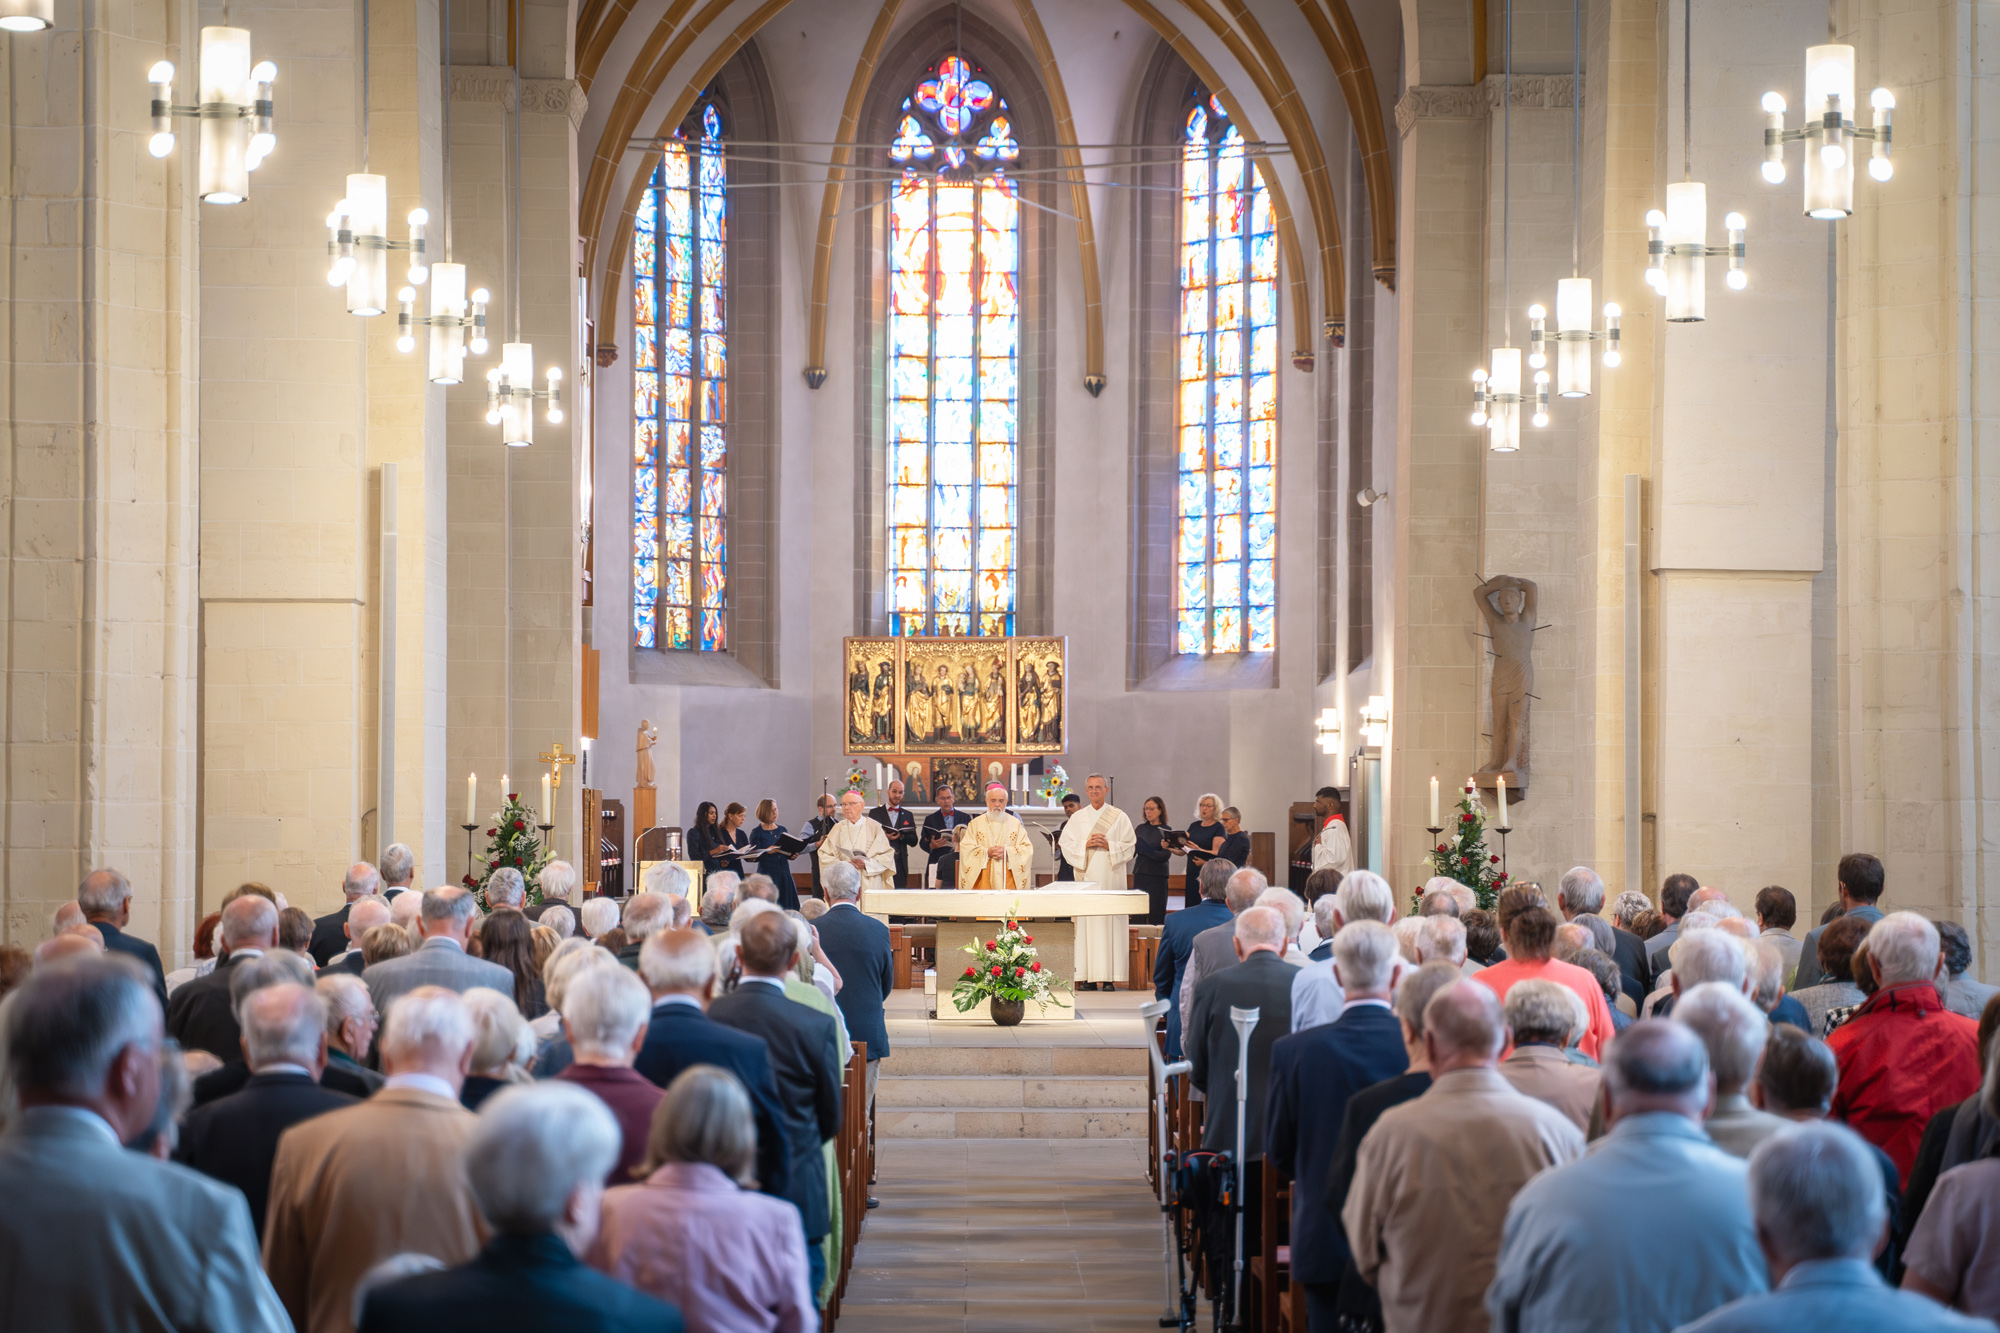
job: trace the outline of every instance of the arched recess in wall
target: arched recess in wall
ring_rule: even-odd
[[[669,442],[662,430],[658,458],[649,460],[638,424],[643,408],[641,348],[634,331],[640,292],[629,216],[614,212],[608,223],[626,232],[600,248],[624,256],[611,280],[618,297],[616,341],[631,352],[619,359],[621,393],[602,383],[599,391],[619,405],[604,427],[623,427],[600,438],[623,440],[628,484],[598,490],[598,532],[623,534],[627,653],[633,681],[776,687],[778,664],[777,576],[774,541],[778,496],[776,401],[778,350],[771,334],[778,312],[778,215],[775,169],[758,149],[737,156],[728,150],[732,142],[766,142],[775,137],[776,115],[767,72],[753,42],[733,54],[704,89],[721,113],[726,188],[723,304],[727,372],[719,402],[725,452],[723,469],[725,564],[724,646],[718,651],[673,647],[658,633],[653,646],[640,646],[634,633],[635,527],[642,520],[640,498],[650,490],[661,553],[656,579],[664,594],[672,506],[665,481]],[[640,485],[640,472],[658,467],[652,487]],[[705,99],[690,111],[688,119],[698,121]],[[661,113],[668,99],[663,95],[648,115]]]
[[[1050,632],[1052,434],[1048,401],[1055,378],[1054,298],[1051,289],[1059,214],[1072,196],[1044,176],[1019,184],[1018,383],[1015,400],[1014,633],[1034,634]],[[857,443],[854,504],[857,633],[880,634],[890,630],[888,513],[890,405],[889,276],[891,162],[878,148],[856,152],[853,241],[855,261],[854,337]],[[1031,56],[974,14],[943,8],[919,19],[882,55],[861,111],[856,138],[861,144],[889,144],[897,135],[905,101],[943,58],[959,53],[1007,102],[1012,131],[1036,165],[1055,164],[1056,121]]]
[[[1184,222],[1182,189],[1190,116],[1198,110],[1217,132],[1229,125],[1207,81],[1168,43],[1158,42],[1140,83],[1128,138],[1148,147],[1133,200],[1132,338],[1134,407],[1127,685],[1135,689],[1238,689],[1276,685],[1275,649],[1250,650],[1246,623],[1236,648],[1190,650],[1181,640],[1183,488],[1201,479],[1186,472],[1182,438],[1184,382],[1192,372],[1183,355]],[[1273,296],[1265,350],[1267,384],[1276,384],[1286,359],[1275,320],[1297,291],[1274,272],[1266,281]],[[1248,338],[1239,343],[1238,362],[1248,366],[1255,354]],[[1246,462],[1250,431],[1241,428],[1237,452]],[[1204,529],[1203,556],[1214,553],[1213,536]],[[1291,461],[1292,470],[1312,467],[1309,457]],[[1214,487],[1200,486],[1205,510]],[[1202,458],[1216,460],[1205,437]],[[1303,395],[1317,380],[1295,383]],[[1266,240],[1267,254],[1277,249],[1274,234]],[[1250,501],[1247,486],[1238,496],[1239,506]],[[1216,351],[1214,339],[1203,336],[1209,353]],[[1276,558],[1275,535],[1266,548]],[[1218,275],[1204,269],[1203,283]]]

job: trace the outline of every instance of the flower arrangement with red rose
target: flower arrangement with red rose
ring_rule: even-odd
[[[536,824],[536,812],[520,803],[518,794],[508,793],[504,807],[492,816],[492,826],[485,830],[490,841],[485,853],[477,858],[485,864],[481,873],[465,875],[463,883],[473,890],[481,911],[489,911],[485,893],[486,883],[495,869],[509,867],[519,870],[527,882],[527,902],[533,904],[542,901],[537,879],[540,871],[553,857],[552,851],[542,843]]]
[[[995,998],[1021,1002],[1032,1001],[1041,1006],[1069,1007],[1059,994],[1071,985],[1043,967],[1033,946],[1033,937],[1018,920],[1009,920],[989,938],[972,942],[961,950],[972,959],[953,988],[952,999],[959,1012],[967,1012],[983,1000]]]
[[[1493,910],[1500,892],[1508,885],[1508,873],[1499,868],[1499,856],[1488,851],[1483,837],[1487,815],[1475,785],[1466,785],[1456,806],[1456,817],[1446,820],[1447,841],[1440,843],[1426,856],[1434,874],[1455,880],[1473,889],[1480,909]]]

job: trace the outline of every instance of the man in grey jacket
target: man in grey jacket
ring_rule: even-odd
[[[470,892],[457,886],[424,891],[420,921],[425,940],[416,952],[372,965],[361,974],[384,1021],[394,1000],[420,986],[435,985],[459,992],[475,987],[488,987],[510,997],[514,994],[514,976],[505,966],[471,957],[465,948],[477,905]]]
[[[258,1242],[243,1195],[186,1168],[127,1150],[121,1144],[151,1126],[159,1101],[162,1015],[147,978],[127,959],[99,955],[40,968],[12,999],[6,1017],[7,1077],[19,1094],[20,1113],[0,1144],[0,1329],[129,1329],[159,1327],[264,1333],[293,1327],[260,1267]]]

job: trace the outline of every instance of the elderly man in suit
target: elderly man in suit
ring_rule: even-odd
[[[20,1330],[169,1328],[254,1333],[289,1327],[284,1310],[258,1264],[257,1243],[241,1194],[190,1170],[121,1147],[154,1125],[161,1095],[162,1022],[149,975],[127,958],[95,954],[38,969],[10,999],[4,1013],[5,1075],[21,1107],[0,1142],[0,1321]]]
[[[1168,1012],[1165,1033],[1169,1060],[1182,1059],[1180,991],[1195,940],[1210,928],[1231,922],[1234,915],[1224,902],[1230,877],[1237,870],[1234,864],[1211,858],[1197,873],[1199,900],[1170,915],[1162,930],[1153,979],[1156,999],[1173,1001]]]
[[[400,958],[388,959],[364,969],[363,978],[372,993],[378,1012],[387,1017],[394,1002],[402,995],[421,986],[440,986],[458,993],[479,985],[512,996],[514,975],[502,965],[471,957],[465,947],[478,906],[470,892],[457,886],[424,891],[420,919],[424,941],[419,949]]]
[[[152,979],[156,997],[164,1007],[167,1001],[164,970],[158,951],[152,943],[124,932],[130,922],[133,891],[127,878],[115,869],[104,868],[93,871],[79,885],[76,902],[86,922],[97,929],[105,949],[132,957],[147,969]]]
[[[712,1065],[731,1072],[748,1091],[757,1133],[756,1170],[760,1192],[785,1198],[790,1184],[789,1152],[783,1115],[765,1041],[760,1037],[718,1024],[706,1016],[716,985],[716,956],[709,937],[692,928],[656,932],[648,938],[640,954],[639,973],[654,997],[651,1018],[633,1068],[664,1089],[684,1070],[696,1064]]]
[[[846,1063],[833,1018],[786,998],[783,981],[800,956],[799,937],[790,918],[776,911],[756,915],[742,924],[737,936],[742,978],[735,991],[714,1000],[708,1012],[716,1022],[763,1039],[768,1049],[784,1117],[791,1185],[788,1196],[800,1209],[807,1241],[811,1290],[817,1294],[823,1285],[825,1262],[822,1240],[830,1231],[831,1218],[822,1144],[837,1134],[841,1112],[841,1073]]]
[[[376,865],[358,861],[349,867],[343,881],[344,906],[337,911],[315,919],[307,950],[316,967],[323,967],[346,947],[351,936],[343,929],[348,922],[352,908],[361,899],[380,896],[381,877]]]
[[[1748,1170],[1749,1203],[1772,1290],[1767,1294],[1745,1296],[1684,1327],[1682,1333],[1868,1333],[1891,1329],[1901,1333],[1992,1333],[1992,1322],[1969,1318],[1913,1292],[1890,1289],[1869,1263],[1889,1220],[1878,1172],[1865,1143],[1841,1125],[1804,1124],[1764,1144],[1752,1155]]]
[[[888,927],[859,910],[857,900],[861,890],[861,875],[845,862],[828,867],[822,887],[831,907],[815,923],[821,947],[842,981],[835,999],[852,1040],[866,1044],[866,1089],[872,1133],[874,1105],[882,1060],[891,1054],[883,1010],[894,981],[894,964]]]
[[[1235,964],[1239,960],[1234,948],[1233,923],[1222,923],[1195,936],[1181,981],[1178,999],[1184,1035],[1191,1030],[1194,989],[1205,977]],[[1269,886],[1263,872],[1246,867],[1235,870],[1229,877],[1225,891],[1225,902],[1234,918],[1255,904]],[[1184,1036],[1184,1050],[1191,1059],[1196,1048]]]
[[[375,926],[390,923],[392,909],[384,898],[372,895],[358,900],[350,906],[348,918],[341,928],[346,947],[320,968],[321,974],[345,974],[360,978],[366,966],[360,943],[367,931]]]
[[[1543,978],[1517,982],[1508,992],[1501,1009],[1514,1048],[1498,1067],[1501,1074],[1519,1091],[1561,1111],[1580,1130],[1587,1131],[1599,1092],[1600,1076],[1598,1068],[1569,1060],[1568,1048],[1582,1025],[1581,1010],[1569,989]]]
[[[1274,1043],[1290,1032],[1289,1006],[1294,968],[1282,959],[1287,934],[1284,917],[1275,908],[1252,906],[1234,921],[1232,947],[1237,962],[1200,980],[1185,1037],[1193,1085],[1207,1096],[1202,1146],[1206,1151],[1236,1151],[1238,1036],[1229,1011],[1234,1007],[1259,1009],[1260,1018],[1250,1037],[1244,1132],[1245,1253],[1253,1252],[1258,1241],[1256,1201],[1260,1196],[1267,1092]]]
[[[1495,1067],[1506,1038],[1498,999],[1474,977],[1444,986],[1424,1006],[1424,1043],[1433,1082],[1420,1097],[1384,1111],[1360,1145],[1342,1219],[1360,1277],[1379,1290],[1385,1333],[1417,1333],[1485,1327],[1485,1293],[1493,1279],[1506,1209],[1519,1189],[1543,1169],[1581,1157],[1585,1135],[1553,1108],[1515,1091]]]
[[[245,1088],[192,1110],[181,1132],[176,1159],[215,1179],[240,1188],[249,1204],[254,1225],[262,1235],[272,1166],[280,1136],[294,1124],[355,1103],[356,1097],[320,1086],[319,1080],[327,1061],[325,1002],[310,988],[293,982],[264,987],[246,997],[239,1009],[250,1076]]]
[[[280,1140],[271,1176],[264,1244],[264,1265],[299,1333],[351,1333],[355,1285],[380,1260],[413,1248],[455,1265],[476,1255],[488,1229],[466,1184],[462,1152],[476,1119],[457,1101],[475,1044],[473,1019],[457,992],[429,984],[408,991],[388,1015],[380,1046],[387,1082],[372,1099],[295,1124]]]
[[[471,1191],[495,1232],[475,1258],[457,1267],[389,1282],[368,1292],[362,1306],[360,1333],[490,1333],[494,1330],[588,1329],[640,1333],[680,1333],[684,1325],[676,1308],[588,1268],[580,1261],[598,1232],[603,1178],[618,1156],[619,1131],[609,1112],[589,1094],[557,1082],[503,1090],[486,1104],[464,1147],[464,1167]]]
[[[1558,905],[1565,922],[1582,916],[1602,916],[1605,890],[1601,877],[1588,866],[1575,866],[1562,875],[1558,890]],[[1624,976],[1637,986],[1642,996],[1650,990],[1652,973],[1647,961],[1646,941],[1608,921],[1615,945],[1611,955]]]
[[[382,852],[377,864],[380,880],[379,894],[387,900],[393,901],[404,893],[414,891],[412,887],[415,873],[415,857],[411,848],[401,842],[392,844]]]
[[[1348,1101],[1354,1093],[1403,1074],[1409,1065],[1400,1022],[1389,1004],[1403,965],[1394,932],[1376,921],[1358,921],[1342,928],[1332,939],[1334,968],[1346,999],[1338,1020],[1283,1037],[1272,1047],[1265,1138],[1267,1161],[1282,1177],[1294,1180],[1291,1232],[1291,1278],[1305,1288],[1310,1333],[1337,1333],[1339,1284],[1350,1255],[1336,1210],[1329,1207],[1323,1186],[1333,1169]]]
[[[1715,1086],[1701,1039],[1680,1024],[1648,1019],[1636,1024],[1608,1047],[1604,1072],[1604,1114],[1611,1131],[1587,1156],[1543,1173],[1521,1190],[1508,1210],[1496,1274],[1486,1300],[1494,1331],[1615,1327],[1635,1333],[1665,1333],[1727,1302],[1765,1289],[1745,1184],[1745,1167],[1709,1141],[1701,1126]],[[1660,1263],[1659,1237],[1673,1236],[1673,1262]],[[1643,1200],[1644,1226],[1633,1226],[1633,1202]]]
[[[221,930],[227,955],[209,974],[182,985],[171,996],[167,1006],[167,1031],[186,1049],[207,1051],[225,1063],[240,1060],[240,1031],[233,1007],[230,984],[234,970],[278,946],[278,911],[271,901],[257,894],[247,894],[228,903],[222,910]]]
[[[284,985],[313,986],[314,978],[309,964],[303,957],[285,950],[273,950],[258,958],[249,960],[231,972],[231,1004],[239,1018],[251,996],[265,988]],[[193,1083],[193,1105],[198,1108],[241,1091],[252,1080],[252,1067],[247,1061],[248,1042],[246,1037],[239,1046],[239,1054],[221,1067],[200,1075]],[[369,1072],[344,1063],[338,1066],[329,1064],[317,1078],[322,1087],[358,1098],[370,1095]]]
[[[537,877],[537,885],[543,895],[542,902],[526,907],[525,914],[533,921],[539,922],[544,912],[558,905],[569,907],[573,912],[580,911],[582,901],[580,879],[576,868],[568,861],[554,860],[543,867]]]

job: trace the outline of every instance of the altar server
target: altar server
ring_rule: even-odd
[[[991,783],[985,790],[986,810],[967,824],[959,854],[960,888],[968,890],[1018,891],[1033,888],[1033,846],[1021,821],[1006,810],[1007,790],[1001,783]]]
[[[1335,787],[1321,787],[1315,795],[1315,814],[1322,826],[1311,847],[1312,870],[1332,869],[1344,876],[1354,871],[1353,843],[1349,831],[1339,810],[1339,793]]]
[[[1128,815],[1107,803],[1108,785],[1104,777],[1094,773],[1085,780],[1086,803],[1067,820],[1059,840],[1065,860],[1077,868],[1077,879],[1102,889],[1123,891],[1128,885],[1127,876],[1136,851],[1136,835]],[[1128,920],[1127,916],[1079,916],[1076,925],[1076,980],[1087,983],[1122,983],[1128,976]]]
[[[858,791],[850,789],[843,794],[840,803],[841,818],[821,842],[818,854],[818,866],[822,877],[831,865],[845,861],[862,874],[864,899],[866,892],[889,889],[896,868],[895,855],[881,824],[867,817],[863,798]]]

